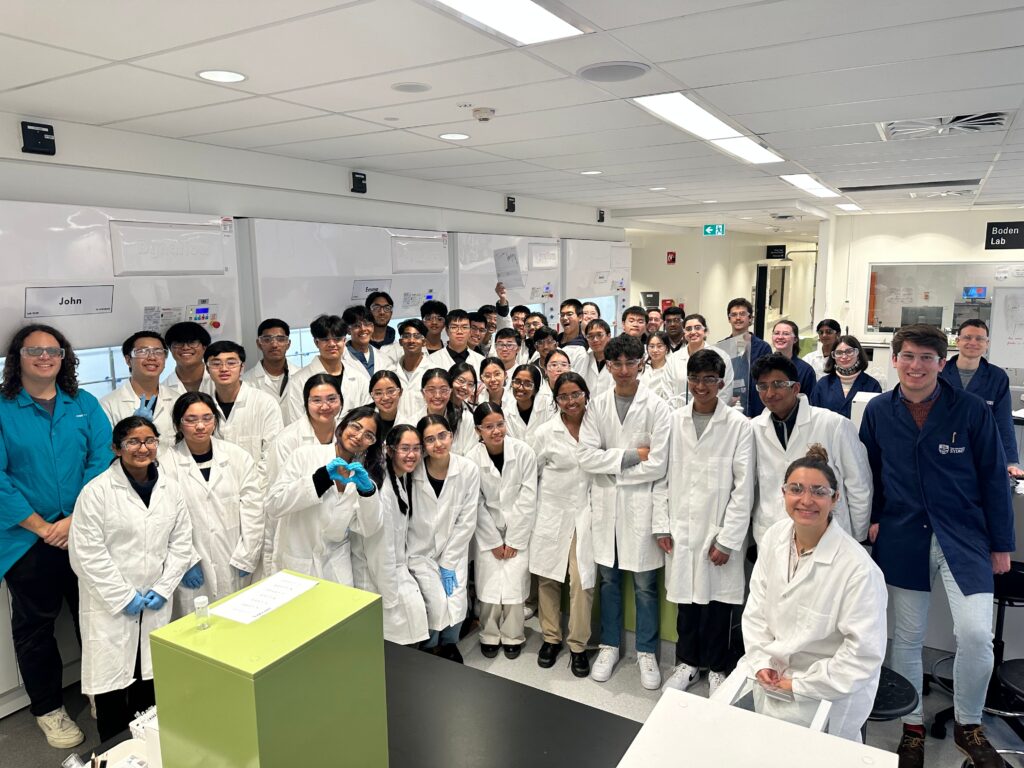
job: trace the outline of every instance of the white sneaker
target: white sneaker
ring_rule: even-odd
[[[665,689],[672,688],[681,691],[685,691],[695,682],[699,679],[699,668],[682,663],[674,667],[672,673],[664,685]]]
[[[598,655],[592,666],[590,676],[595,682],[605,682],[610,678],[615,666],[619,662],[620,655],[618,647],[605,645],[600,645]]]
[[[36,718],[38,724],[50,746],[60,749],[67,749],[76,746],[84,741],[85,735],[74,722],[63,707]]]
[[[728,676],[724,673],[710,671],[708,677],[709,692],[708,695],[709,698],[714,695],[717,690],[725,681]]]
[[[535,608],[529,605],[524,605],[524,621],[532,619],[536,614]]]
[[[637,662],[640,669],[640,676],[643,687],[649,690],[658,690],[661,685],[661,674],[655,654],[650,652],[637,652]]]

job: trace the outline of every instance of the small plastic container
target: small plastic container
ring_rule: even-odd
[[[209,600],[207,596],[199,596],[194,599],[194,609],[196,620],[196,629],[203,630],[210,628],[210,623]]]
[[[82,760],[78,754],[72,753],[63,760],[61,764],[62,768],[86,768],[86,763],[82,761]]]

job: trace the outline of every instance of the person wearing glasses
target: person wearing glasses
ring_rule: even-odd
[[[425,415],[443,416],[449,425],[452,440],[451,451],[465,457],[478,440],[470,411],[457,405],[453,399],[453,381],[450,372],[437,368],[430,368],[423,376],[421,383],[421,393],[426,405]]]
[[[370,343],[373,347],[381,353],[382,361],[390,361],[396,359],[401,353],[395,328],[390,325],[394,308],[394,303],[391,297],[387,292],[379,291],[373,291],[365,298],[365,307],[370,314],[373,326]]]
[[[422,407],[417,408],[421,403],[413,401],[411,405],[406,405],[403,386],[397,374],[390,370],[378,370],[370,380],[369,387],[372,400],[380,422],[380,439],[386,442],[388,433],[398,423],[411,423],[418,416],[422,415]]]
[[[448,312],[447,306],[439,300],[429,299],[420,306],[420,316],[428,331],[425,342],[425,350],[428,355],[444,349],[444,339],[442,335],[445,329],[446,319]]]
[[[420,384],[423,374],[432,367],[428,361],[428,357],[424,352],[424,346],[428,330],[424,323],[416,317],[402,321],[398,327],[397,346],[387,361],[382,360],[383,367],[392,371],[398,376],[403,392],[407,395],[403,401],[405,408],[424,407],[420,392]]]
[[[160,468],[177,483],[183,495],[191,520],[196,557],[174,595],[173,614],[175,618],[191,613],[197,596],[206,595],[211,603],[229,595],[246,585],[262,560],[264,535],[263,492],[255,461],[239,446],[214,436],[219,420],[219,410],[214,400],[204,393],[188,393],[177,400],[173,412],[175,447],[160,454]]]
[[[467,590],[470,544],[476,530],[480,491],[479,471],[473,461],[452,452],[452,435],[450,423],[442,415],[428,414],[415,425],[424,449],[424,460],[414,468],[412,482],[412,506],[414,513],[408,521],[407,541],[409,567],[421,590],[427,611],[429,637],[421,647],[444,658],[462,663],[462,656],[457,647],[461,626],[469,610]]]
[[[122,343],[122,352],[130,373],[129,379],[117,389],[101,398],[100,403],[112,426],[124,418],[133,415],[143,416],[153,422],[162,436],[162,447],[167,448],[173,447],[174,441],[171,411],[180,392],[159,382],[165,367],[168,349],[164,340],[159,334],[151,331],[140,331],[129,337]]]
[[[487,321],[484,315],[478,311],[468,311],[470,323],[470,331],[468,343],[469,348],[481,355],[483,357],[487,356],[490,348],[489,339],[489,335],[487,329]]]
[[[484,304],[479,307],[477,312],[483,316],[484,324],[484,334],[480,342],[480,350],[485,356],[493,355],[493,337],[499,326],[499,320],[498,307],[494,304]]]
[[[549,393],[546,397],[541,397],[542,377],[539,369],[533,365],[520,365],[513,372],[510,389],[503,402],[503,419],[507,426],[508,435],[518,440],[529,441],[542,424],[554,416],[553,404]]]
[[[733,606],[743,605],[745,586],[743,548],[750,522],[756,475],[753,429],[749,420],[718,398],[724,386],[725,363],[714,350],[706,349],[695,352],[687,361],[687,380],[691,401],[672,414],[668,469],[665,478],[658,483],[652,524],[659,545],[666,555],[665,581],[667,601],[677,605],[676,666],[664,686],[686,691],[699,678],[701,666],[709,667],[709,695],[713,695],[729,673],[729,639]]]
[[[797,370],[798,380],[801,386],[801,390],[808,398],[812,395],[817,380],[817,376],[813,369],[799,357],[799,330],[797,324],[788,320],[781,320],[773,326],[771,338],[771,342],[775,353],[784,355],[792,361]]]
[[[262,491],[266,489],[267,461],[270,444],[283,428],[281,413],[277,400],[271,395],[241,381],[241,373],[246,354],[243,347],[231,341],[219,341],[209,345],[204,354],[208,370],[214,383],[214,398],[218,411],[220,437],[240,447],[254,460]]]
[[[12,338],[5,357],[0,405],[0,574],[11,593],[11,626],[18,668],[31,704],[29,708],[51,747],[68,749],[82,742],[85,736],[63,708],[62,662],[54,634],[54,624],[66,601],[78,628],[78,585],[68,559],[67,543],[75,502],[84,486],[108,467],[111,457],[111,425],[95,397],[78,387],[76,368],[78,361],[68,340],[55,328],[34,323],[20,329]]]
[[[646,325],[645,334],[648,337],[662,330],[663,328],[663,318],[661,309],[652,307],[646,309]]]
[[[371,312],[362,305],[354,305],[343,311],[342,318],[349,330],[349,339],[343,352],[342,362],[346,369],[362,378],[364,385],[381,365],[382,356],[371,343],[374,326]]]
[[[354,572],[355,586],[381,595],[383,611],[383,630],[385,641],[414,646],[429,638],[426,607],[421,590],[409,567],[407,545],[408,528],[415,512],[413,507],[412,476],[422,457],[422,443],[415,427],[404,423],[393,428],[385,439],[386,447],[384,477],[380,492],[384,522],[379,531],[371,536],[363,537],[353,533],[353,548],[358,540],[365,556],[366,568]]]
[[[819,380],[827,375],[825,368],[826,363],[832,358],[832,353],[836,346],[842,332],[840,324],[836,320],[830,319],[823,319],[817,324],[816,329],[819,344],[818,348],[805,356],[804,361],[813,368]]]
[[[781,354],[771,354],[757,360],[752,367],[751,375],[757,393],[767,409],[752,421],[757,452],[758,498],[753,515],[752,534],[758,547],[764,534],[771,525],[785,517],[782,497],[767,490],[779,486],[786,467],[794,460],[804,455],[811,444],[822,444],[829,456],[829,463],[838,479],[840,495],[835,512],[836,522],[858,541],[866,540],[871,513],[872,481],[865,450],[851,421],[834,412],[812,406],[801,388],[793,361]]]
[[[922,653],[933,584],[939,576],[951,609],[957,648],[953,671],[956,746],[970,756],[975,766],[1000,766],[1003,760],[995,754],[980,725],[993,663],[993,575],[1008,572],[1015,547],[1014,519],[1004,451],[992,411],[982,399],[953,386],[938,376],[947,363],[947,340],[943,331],[932,326],[917,324],[902,327],[892,338],[892,354],[900,384],[892,391],[876,397],[867,404],[859,434],[866,448],[876,489],[870,532],[874,557],[890,589],[894,619],[891,663],[894,670],[911,682],[921,695]],[[920,697],[917,709],[903,718],[904,730],[898,751],[902,768],[924,765],[924,735]]]
[[[857,339],[852,336],[835,336],[829,357],[824,363],[825,376],[819,379],[809,399],[812,405],[833,411],[847,418],[851,418],[852,404],[855,395],[860,392],[879,393],[883,390],[878,381],[866,372],[869,362],[866,353]]]
[[[722,359],[725,365],[725,372],[723,376],[723,386],[719,392],[719,397],[728,404],[731,400],[733,391],[733,369],[732,360],[728,354],[720,348],[707,343],[708,328],[706,319],[701,314],[688,314],[683,319],[683,331],[686,344],[675,351],[669,356],[670,375],[672,382],[676,388],[674,394],[683,396],[688,401],[689,395],[686,387],[687,375],[687,363],[690,356],[703,349],[709,349],[717,353]]]
[[[864,548],[833,520],[841,488],[826,450],[814,444],[786,468],[778,493],[788,514],[766,531],[750,581],[750,590],[742,620],[745,655],[740,659],[726,689],[753,677],[755,709],[763,714],[808,722],[819,700],[830,701],[828,733],[860,743],[861,729],[873,707],[886,649],[886,590],[883,575]],[[790,693],[803,698],[792,701],[779,700]]]
[[[299,370],[287,360],[287,354],[290,347],[290,327],[286,322],[277,318],[267,318],[258,325],[257,345],[261,353],[261,359],[257,364],[243,373],[242,381],[275,397],[279,403],[283,401],[289,380]]]
[[[82,638],[81,691],[95,697],[99,739],[105,741],[124,731],[137,712],[146,710],[155,703],[149,633],[171,622],[172,611],[171,599],[194,555],[192,523],[180,487],[156,466],[160,435],[150,420],[132,415],[115,425],[112,436],[115,459],[107,469],[84,487],[76,503],[68,541],[70,561],[79,578]]]
[[[560,347],[579,346],[586,350],[587,344],[581,326],[583,307],[582,303],[577,299],[570,298],[562,301],[559,310],[559,323],[562,329],[557,338],[557,342]]]
[[[750,372],[753,365],[759,358],[772,353],[772,347],[750,330],[754,315],[753,305],[746,298],[736,297],[727,304],[727,318],[731,327],[731,335],[719,342],[719,346],[728,352],[733,360],[734,376],[734,397],[745,396],[744,413],[752,418],[762,413],[765,407],[755,393]]]
[[[494,354],[502,363],[510,380],[512,371],[517,365],[526,364],[528,357],[525,351],[521,335],[512,328],[503,328],[496,331],[494,343]]]
[[[1013,479],[1024,479],[1024,471],[1019,466],[1019,458],[1013,420],[1008,376],[1002,368],[989,363],[985,357],[989,347],[989,333],[987,323],[977,319],[970,319],[963,322],[958,329],[957,340],[958,353],[947,362],[938,375],[955,389],[960,389],[979,396],[987,403],[992,411],[1006,457],[1008,474]]]
[[[465,362],[477,368],[483,358],[481,354],[469,348],[470,323],[469,314],[461,309],[454,309],[448,312],[445,322],[445,326],[448,338],[447,346],[429,354],[429,364],[433,367],[439,367],[448,370],[455,364]]]
[[[594,396],[581,426],[577,453],[581,467],[591,475],[592,528],[595,557],[600,573],[601,628],[600,651],[591,671],[591,678],[598,682],[608,681],[618,660],[623,621],[622,596],[622,572],[632,573],[636,606],[636,646],[642,686],[655,691],[662,683],[656,655],[659,642],[659,601],[657,576],[665,557],[655,538],[652,523],[655,483],[663,477],[667,468],[671,413],[668,405],[638,381],[643,365],[643,343],[636,337],[624,334],[608,342],[606,352],[614,387]],[[600,321],[594,320],[588,329],[591,333]]]
[[[657,331],[649,335],[646,345],[647,356],[640,380],[643,384],[664,401],[669,402],[677,393],[678,388],[675,383],[673,375],[673,367],[669,363],[669,337],[665,331]]]
[[[483,403],[474,411],[474,422],[481,440],[467,457],[477,466],[480,480],[480,495],[474,541],[475,585],[480,607],[480,649],[485,658],[494,658],[501,649],[507,659],[519,658],[524,640],[525,603],[530,593],[529,544],[536,512],[537,468],[534,452],[526,443],[507,434],[505,416],[500,406]]]
[[[346,366],[342,359],[348,327],[340,316],[323,314],[314,319],[309,327],[319,354],[290,378],[282,405],[283,424],[289,424],[302,418],[305,411],[305,402],[303,398],[304,385],[309,378],[318,373],[327,373],[338,378],[342,383],[343,398],[346,408],[353,408],[370,402],[367,384],[368,377],[354,370],[355,365]]]
[[[610,327],[607,322],[598,317],[594,319],[587,325],[586,336],[588,347],[586,365],[583,375],[594,398],[614,387],[614,381],[610,372],[606,365],[605,350],[612,338]]]
[[[476,369],[467,362],[454,364],[449,370],[449,374],[452,380],[452,388],[451,399],[456,408],[472,412],[476,407],[478,395],[478,381]]]
[[[561,348],[555,350],[548,356],[543,369],[543,379],[541,387],[538,393],[538,404],[547,407],[554,413],[557,409],[553,401],[553,392],[554,384],[561,375],[572,370],[572,358],[568,348]]]
[[[204,365],[204,352],[211,342],[210,333],[200,324],[189,321],[174,324],[168,328],[164,336],[175,362],[175,368],[163,381],[164,385],[178,391],[179,395],[193,391],[202,391],[212,394],[213,384]]]
[[[303,445],[297,448],[284,463],[267,495],[265,509],[267,517],[278,521],[272,566],[274,571],[287,569],[350,586],[354,585],[353,564],[350,531],[365,537],[374,536],[384,523],[378,490],[380,483],[380,451],[378,439],[379,422],[371,406],[360,406],[347,412],[334,431],[335,441],[333,450],[322,445]]]
[[[591,527],[591,477],[581,467],[577,453],[580,430],[589,398],[587,383],[579,374],[570,371],[560,375],[553,386],[554,397],[560,415],[544,423],[532,437],[530,444],[535,453],[539,478],[537,490],[537,513],[529,548],[530,572],[538,577],[538,614],[544,639],[537,658],[541,668],[552,668],[563,647],[561,596],[564,581],[569,580],[569,619],[566,639],[570,652],[570,669],[575,677],[589,676],[590,666],[586,649],[590,639],[592,606],[596,575]]]
[[[483,386],[485,401],[497,405],[501,405],[504,397],[508,390],[506,386],[507,376],[503,361],[495,357],[487,357],[480,364],[480,380]]]

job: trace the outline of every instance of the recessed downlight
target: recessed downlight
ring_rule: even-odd
[[[469,139],[471,137],[469,135],[462,133],[444,133],[439,135],[439,138],[450,141],[461,141]]]
[[[716,203],[719,201],[715,200],[702,200],[701,202],[704,204],[711,204]]]
[[[391,88],[396,91],[404,93],[421,93],[431,90],[431,86],[428,84],[420,82],[398,82],[391,85]]]
[[[596,170],[589,170],[585,171],[580,171],[581,175],[593,176],[596,175],[601,175],[604,171]]]
[[[198,72],[197,76],[202,79],[212,82],[223,83],[235,83],[243,81],[247,79],[246,75],[241,73],[227,70],[204,70]]]
[[[649,191],[655,192],[660,191],[664,191],[668,189],[665,187],[652,187],[648,189],[650,190]]]

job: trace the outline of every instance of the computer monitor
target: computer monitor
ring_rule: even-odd
[[[987,299],[987,286],[964,286],[962,296],[963,300],[980,299]]]
[[[913,324],[919,324],[932,325],[939,328],[943,327],[942,319],[943,317],[943,307],[939,306],[911,306],[909,307],[903,307],[901,313],[901,326]]]

